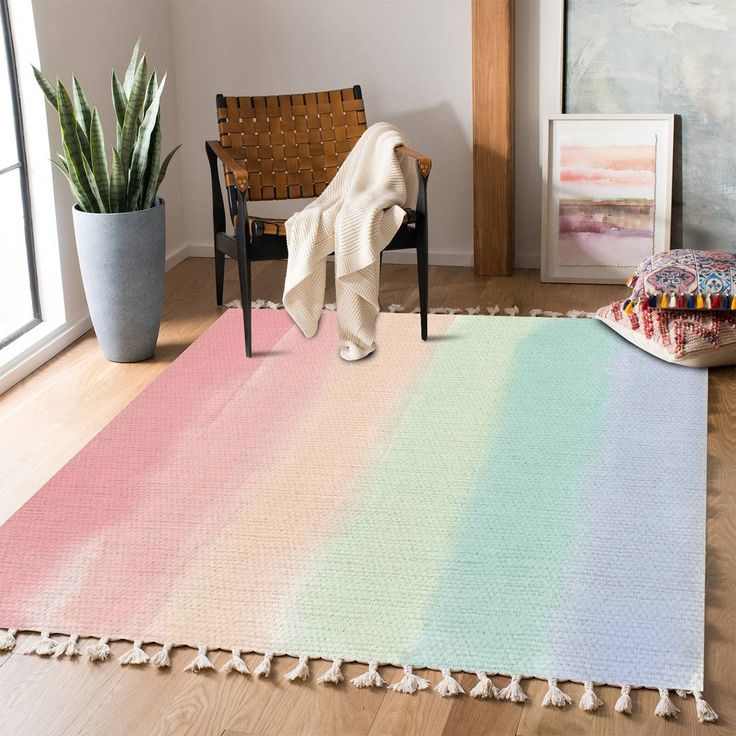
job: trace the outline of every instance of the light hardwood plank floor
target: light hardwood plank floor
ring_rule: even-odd
[[[736,368],[711,370],[709,404],[709,468],[706,618],[706,696],[722,717],[717,726],[700,726],[695,717],[693,701],[679,702],[682,712],[676,723],[655,718],[656,692],[635,692],[635,712],[630,719],[612,712],[617,692],[610,688],[599,689],[606,705],[594,715],[572,708],[559,711],[540,707],[545,683],[527,681],[524,685],[532,701],[526,705],[476,701],[470,698],[443,699],[430,692],[410,697],[389,692],[315,686],[313,680],[301,685],[284,683],[279,675],[294,665],[290,660],[275,660],[274,675],[268,682],[206,673],[196,676],[181,671],[193,653],[175,649],[170,673],[67,661],[48,661],[22,655],[24,635],[14,653],[0,657],[0,736],[162,736],[166,734],[201,736],[267,736],[288,734],[358,736],[578,736],[675,733],[736,734],[736,488]],[[208,259],[188,259],[167,274],[164,318],[156,357],[142,364],[109,364],[100,354],[90,332],[0,398],[0,522],[12,514],[213,322],[222,312],[214,306],[213,263]],[[591,310],[626,293],[621,287],[540,284],[537,271],[518,270],[513,277],[477,278],[469,268],[431,267],[430,301],[433,306],[481,307],[518,305],[522,314],[533,308]],[[381,305],[400,303],[411,309],[418,303],[414,266],[385,265],[382,276]],[[255,297],[280,301],[284,270],[283,263],[257,264],[254,270]],[[673,419],[665,427],[652,427],[652,442],[665,441],[670,432],[688,432],[688,420],[673,407]],[[237,281],[233,263],[227,264],[226,299],[237,297]],[[345,665],[345,675],[350,678],[363,669],[359,665]],[[465,674],[460,678],[466,690],[474,684],[474,678]],[[395,680],[400,672],[385,667],[385,679]],[[225,662],[226,653],[214,653],[215,665]],[[112,654],[119,655],[128,645],[115,643]],[[565,686],[574,698],[580,687]],[[423,673],[434,681],[437,673]]]

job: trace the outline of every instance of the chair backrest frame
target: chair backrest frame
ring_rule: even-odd
[[[351,88],[310,93],[253,97],[216,95],[220,144],[229,150],[233,158],[245,166],[249,175],[248,199],[252,201],[293,199],[319,196],[333,178],[355,144],[367,127],[364,102],[360,85]],[[234,176],[225,167],[225,179],[229,192],[235,191]]]

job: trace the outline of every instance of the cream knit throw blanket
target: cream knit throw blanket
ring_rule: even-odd
[[[287,220],[286,227],[289,254],[283,299],[286,310],[308,339],[316,333],[323,304],[326,280],[326,258],[331,252],[335,254],[336,297],[341,357],[347,360],[358,360],[374,351],[375,324],[379,309],[378,301],[380,252],[389,244],[401,225],[405,208],[415,208],[417,195],[417,180],[413,161],[394,152],[397,146],[409,144],[406,136],[396,127],[387,123],[375,123],[365,131],[325,191],[304,209]]]

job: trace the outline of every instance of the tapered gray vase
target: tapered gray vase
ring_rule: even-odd
[[[116,362],[133,362],[147,359],[154,354],[161,320],[165,258],[165,204],[159,198],[156,205],[150,209],[124,213],[85,213],[75,205],[73,211],[74,227],[82,277],[92,322],[102,351],[108,360]]]

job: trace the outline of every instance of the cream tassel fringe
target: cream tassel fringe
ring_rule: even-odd
[[[452,675],[450,669],[441,669],[442,678],[436,685],[434,689],[441,697],[448,697],[465,694],[465,691],[461,685]]]
[[[479,681],[471,690],[469,694],[471,697],[484,699],[493,698],[499,698],[500,692],[491,679],[485,672],[477,672],[476,675]]]
[[[356,688],[383,687],[387,684],[378,671],[379,663],[377,662],[370,662],[368,666],[368,670],[364,673],[352,679],[351,682]]]
[[[689,691],[681,689],[676,689],[675,691],[678,696],[683,699],[685,699],[688,697]]]
[[[174,645],[170,642],[164,642],[161,650],[151,659],[151,663],[157,668],[162,669],[169,668],[171,664],[170,652]]]
[[[96,644],[88,644],[85,649],[85,653],[89,661],[95,662],[106,661],[109,657],[111,652],[109,644],[109,637],[101,637]]]
[[[54,658],[60,658],[66,655],[72,658],[81,655],[82,651],[78,644],[78,635],[74,634],[69,636],[67,641],[58,645],[54,654]]]
[[[260,677],[268,678],[270,676],[271,668],[271,664],[274,654],[273,652],[265,652],[262,660],[254,670],[252,675],[257,678]]]
[[[298,663],[294,668],[284,675],[284,678],[290,681],[300,680],[305,681],[309,678],[309,668],[308,663],[309,657],[303,655],[299,656]]]
[[[548,685],[548,689],[542,701],[542,706],[548,707],[546,706],[563,707],[572,704],[572,698],[559,688],[557,679],[553,678],[547,679]]]
[[[675,717],[680,711],[674,704],[670,698],[668,689],[663,688],[659,688],[660,699],[655,710],[655,715],[666,718]]]
[[[498,698],[502,700],[508,700],[514,702],[519,702],[523,703],[527,700],[527,696],[522,689],[520,684],[522,677],[518,675],[513,675],[509,684],[499,691]]]
[[[132,647],[119,658],[120,665],[137,665],[146,664],[150,661],[150,657],[145,652],[142,648],[142,640],[135,640]]]
[[[219,671],[226,674],[231,672],[235,672],[246,675],[251,673],[246,663],[241,656],[241,649],[237,648],[231,648],[231,658],[221,667]]]
[[[25,650],[24,654],[36,654],[40,656],[50,656],[54,654],[59,643],[50,638],[50,631],[42,631],[39,639],[35,641]]]
[[[8,629],[7,633],[1,636],[0,637],[0,652],[8,652],[13,650],[16,644],[17,629]]]
[[[199,645],[197,656],[185,667],[184,671],[190,671],[196,673],[205,670],[214,669],[213,665],[207,656],[207,647]]]
[[[702,691],[692,691],[696,702],[696,711],[698,720],[702,723],[710,722],[714,722],[718,720],[718,715],[708,703],[704,700]]]
[[[330,667],[316,680],[317,684],[338,684],[343,682],[344,678],[341,671],[341,667],[343,663],[343,659],[335,659]]]
[[[580,709],[591,712],[595,711],[605,703],[598,697],[594,691],[594,684],[590,681],[586,681],[584,684],[584,691],[579,703]]]
[[[425,679],[414,674],[412,666],[406,665],[403,669],[404,674],[401,680],[397,683],[390,685],[389,689],[393,690],[399,693],[409,694],[413,694],[420,690],[426,690],[429,686],[429,682]]]
[[[614,707],[617,712],[627,714],[631,714],[632,712],[631,686],[627,685],[621,686],[621,693]]]

